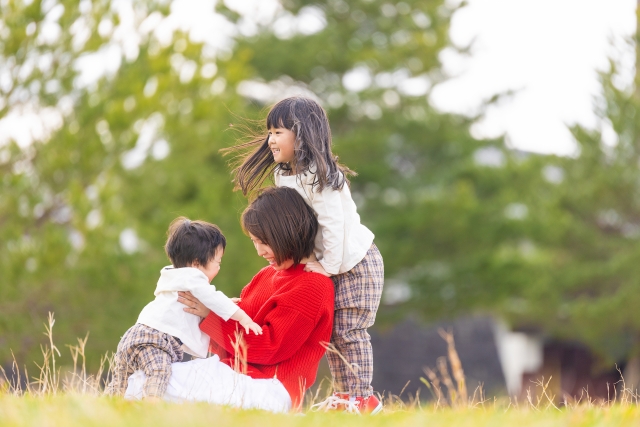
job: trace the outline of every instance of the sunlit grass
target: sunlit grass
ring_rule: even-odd
[[[79,339],[77,345],[69,346],[74,364],[71,372],[64,373],[56,364],[56,358],[59,354],[53,340],[54,318],[51,314],[45,327],[48,345],[42,348],[43,362],[35,364],[38,368],[37,375],[31,376],[14,363],[12,375],[0,371],[0,426],[151,426],[155,427],[200,426],[325,426],[329,425],[350,426],[478,426],[640,426],[640,407],[637,394],[626,388],[624,382],[615,386],[618,390],[611,401],[593,400],[586,394],[577,400],[559,400],[548,392],[549,381],[540,380],[529,390],[526,401],[486,398],[480,388],[468,393],[464,374],[450,333],[440,332],[448,344],[447,358],[440,359],[436,370],[426,369],[422,380],[434,397],[427,404],[416,397],[404,402],[396,395],[381,396],[385,407],[383,413],[375,416],[359,415],[336,412],[314,412],[308,408],[323,397],[318,393],[310,399],[302,413],[273,414],[255,410],[245,410],[202,403],[170,403],[156,400],[128,401],[121,398],[106,397],[102,393],[110,360],[104,357],[101,369],[91,376],[86,372],[84,354],[87,339]]]
[[[537,411],[530,408],[508,409],[490,406],[484,408],[442,409],[424,408],[405,411],[393,410],[372,417],[338,413],[307,413],[303,416],[292,414],[282,415],[220,407],[201,403],[195,404],[173,404],[161,402],[127,401],[120,399],[69,394],[47,397],[0,395],[0,426],[96,426],[100,425],[123,426],[151,426],[155,427],[170,426],[245,426],[252,425],[269,427],[342,425],[349,426],[467,426],[513,426],[518,427],[537,426],[637,426],[640,422],[640,407],[616,405],[609,407],[590,408],[581,406],[566,409]]]

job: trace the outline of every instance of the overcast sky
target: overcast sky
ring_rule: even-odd
[[[481,101],[501,92],[516,90],[515,96],[488,111],[485,119],[473,128],[474,134],[480,137],[507,134],[510,145],[525,150],[545,153],[570,154],[575,153],[575,146],[565,124],[577,123],[596,128],[599,124],[593,113],[593,97],[599,93],[596,70],[606,70],[608,56],[613,56],[623,61],[625,73],[621,82],[628,84],[633,77],[635,56],[633,50],[622,41],[636,30],[635,0],[468,0],[469,6],[457,11],[452,22],[451,35],[454,42],[463,47],[475,38],[472,57],[464,59],[448,51],[443,53],[444,65],[450,74],[460,76],[434,89],[431,100],[433,104],[446,111],[473,113]]]

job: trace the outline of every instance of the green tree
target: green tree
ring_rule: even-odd
[[[9,361],[11,348],[21,361],[35,359],[42,325],[48,310],[57,313],[56,332],[59,342],[69,343],[91,330],[90,355],[114,349],[119,337],[151,296],[158,271],[167,261],[163,253],[164,231],[175,215],[186,215],[218,222],[230,241],[217,285],[233,296],[263,264],[255,257],[249,240],[242,236],[237,219],[247,200],[231,190],[229,170],[218,149],[233,144],[238,135],[227,131],[231,123],[243,124],[245,118],[263,118],[263,105],[237,93],[241,82],[254,79],[279,80],[289,86],[301,85],[318,93],[329,105],[338,138],[353,146],[372,134],[351,138],[361,127],[375,123],[380,130],[382,115],[419,116],[426,94],[404,98],[395,90],[396,80],[429,73],[437,79],[438,53],[448,42],[446,37],[450,12],[439,0],[392,4],[365,2],[357,8],[342,2],[286,3],[281,15],[288,17],[310,10],[323,14],[326,26],[312,35],[300,31],[285,39],[275,38],[271,23],[260,28],[256,37],[239,38],[231,52],[216,51],[176,30],[168,41],[155,36],[149,22],[162,21],[169,11],[162,3],[134,2],[130,8],[113,8],[109,2],[13,2],[2,5],[2,50],[3,76],[1,117],[9,118],[30,104],[37,111],[47,109],[59,120],[50,133],[22,148],[13,140],[1,146],[2,188],[0,194],[3,252],[0,262],[4,272],[0,296],[0,329],[3,342],[0,360]],[[344,88],[345,75],[357,68],[371,74],[387,74],[388,87],[371,87],[361,94]],[[82,62],[99,61],[113,51],[111,71],[90,84],[82,74]],[[376,137],[374,151],[363,151],[376,162],[385,142]],[[133,44],[123,39],[121,31],[134,27]],[[235,20],[240,16],[220,4],[218,11]]]
[[[267,82],[283,81],[283,71],[293,51],[297,59],[286,68],[288,78],[311,90],[325,102],[334,134],[335,150],[341,160],[360,175],[353,180],[352,188],[363,221],[374,231],[385,260],[387,291],[410,297],[405,303],[382,308],[378,321],[394,321],[409,310],[423,314],[426,319],[442,318],[471,310],[499,310],[516,305],[524,282],[535,287],[544,278],[536,273],[542,268],[549,268],[549,255],[534,244],[555,229],[549,229],[550,215],[537,202],[539,193],[554,193],[556,184],[544,178],[543,169],[561,160],[553,158],[529,157],[506,149],[502,140],[479,141],[470,136],[469,127],[476,119],[441,113],[429,105],[430,88],[447,78],[442,75],[438,55],[445,47],[452,48],[448,38],[448,22],[452,11],[439,2],[427,1],[343,3],[345,2],[287,2],[295,14],[312,7],[322,12],[327,24],[322,31],[311,35],[299,35],[283,40],[268,31],[238,42],[237,52],[245,52],[253,69]]]
[[[229,124],[244,125],[246,118],[264,120],[264,105],[296,88],[319,97],[328,110],[340,159],[360,174],[351,185],[364,222],[372,228],[385,258],[389,288],[406,283],[414,290],[409,302],[383,310],[391,320],[411,309],[432,319],[466,310],[510,305],[523,283],[534,284],[549,255],[531,256],[532,234],[549,232],[543,206],[536,207],[535,192],[554,187],[539,174],[544,165],[540,160],[524,161],[504,148],[502,141],[475,141],[467,131],[473,120],[438,112],[427,103],[430,89],[445,78],[440,71],[439,53],[449,46],[448,27],[452,10],[439,0],[419,0],[394,3],[373,0],[350,3],[335,1],[285,1],[276,23],[264,22],[252,36],[237,36],[231,52],[215,51],[179,32],[163,42],[144,26],[168,13],[162,5],[136,1],[129,12],[140,41],[133,45],[119,45],[115,35],[128,21],[122,11],[101,3],[19,3],[3,6],[3,58],[13,75],[11,88],[26,87],[39,107],[54,106],[60,111],[61,125],[49,137],[21,149],[13,142],[2,148],[3,185],[0,197],[5,284],[0,291],[0,326],[3,332],[2,360],[9,360],[9,347],[25,358],[34,357],[42,324],[48,310],[57,312],[59,340],[69,342],[91,330],[89,345],[93,354],[113,350],[119,337],[151,297],[158,270],[167,262],[162,250],[166,226],[178,214],[217,222],[230,240],[217,286],[233,296],[261,265],[237,221],[246,201],[231,189],[229,170],[218,149],[234,144],[238,134],[228,131]],[[77,62],[116,47],[123,64],[91,85],[82,85]],[[24,55],[60,57],[43,75],[35,67],[30,80],[20,77]],[[324,25],[282,32],[282,19],[294,22],[306,15],[316,16]],[[58,21],[59,38],[49,44],[38,42],[47,21]],[[5,91],[3,115],[27,102]],[[220,3],[217,10],[233,21],[243,18]],[[272,98],[259,96],[256,83],[276,92]]]
[[[553,337],[577,339],[587,344],[608,364],[638,354],[638,320],[635,314],[637,281],[637,200],[638,126],[635,115],[640,97],[637,90],[617,87],[618,64],[612,62],[610,72],[602,74],[603,102],[595,105],[603,123],[610,123],[619,141],[612,147],[602,143],[602,131],[575,126],[571,129],[581,150],[578,158],[534,155],[505,149],[503,140],[477,141],[468,132],[475,119],[443,114],[428,106],[428,94],[417,89],[423,77],[429,86],[442,80],[437,54],[447,45],[448,10],[435,2],[407,2],[395,3],[289,2],[294,13],[313,6],[323,12],[327,26],[316,34],[281,40],[267,31],[238,43],[238,52],[251,52],[249,63],[267,83],[282,79],[282,70],[290,52],[297,52],[297,61],[286,69],[288,76],[323,99],[328,110],[340,159],[359,173],[352,186],[364,222],[372,228],[385,259],[388,289],[411,289],[410,300],[381,310],[391,321],[411,310],[432,319],[467,311],[488,310],[506,317],[514,327],[535,327]],[[360,85],[348,83],[353,76],[360,76]]]
[[[0,293],[0,325],[3,362],[9,360],[11,348],[19,358],[37,347],[42,323],[47,310],[54,310],[64,318],[64,310],[88,292],[77,285],[77,273],[68,267],[76,264],[78,252],[72,242],[79,248],[85,239],[82,233],[86,228],[83,219],[91,208],[84,191],[101,171],[93,168],[99,156],[90,140],[81,145],[67,136],[79,133],[75,124],[54,132],[54,141],[49,145],[47,133],[26,147],[19,147],[15,141],[7,141],[0,149],[2,177],[0,195],[0,213],[2,252],[0,263],[3,272]],[[101,20],[115,19],[106,2],[95,3],[92,8],[80,8],[77,2],[34,2],[7,2],[0,5],[0,66],[3,78],[0,100],[0,116],[7,120],[23,111],[49,112],[59,121],[63,122],[84,92],[75,88],[74,80],[78,76],[73,65],[84,54],[96,51],[106,44],[96,28]],[[87,330],[81,326],[87,320],[71,315],[68,324],[77,321],[77,336],[84,336]],[[96,312],[93,308],[84,310],[86,314]],[[80,304],[77,313],[84,311]]]
[[[600,74],[602,97],[594,104],[595,111],[600,120],[600,126],[594,130],[574,125],[571,130],[579,147],[579,157],[556,159],[557,165],[562,168],[564,180],[551,191],[538,194],[536,201],[548,215],[547,228],[539,244],[549,256],[545,268],[537,273],[536,286],[522,285],[520,295],[527,306],[513,317],[516,322],[534,324],[556,336],[578,340],[588,344],[609,366],[612,362],[630,360],[625,376],[626,383],[632,387],[640,382],[640,319],[636,314],[639,298],[640,280],[638,239],[640,235],[640,174],[638,170],[638,161],[640,157],[640,126],[637,119],[640,103],[639,32],[629,42],[636,55],[636,74],[630,85],[621,83],[621,75],[628,72],[620,63],[611,60],[609,71]]]
[[[120,335],[135,321],[139,311],[152,297],[159,269],[168,262],[163,252],[164,234],[171,220],[180,214],[217,222],[230,240],[219,287],[233,295],[259,267],[259,260],[246,256],[252,245],[241,234],[237,219],[245,201],[232,193],[228,169],[219,155],[233,111],[245,101],[234,93],[236,83],[247,76],[242,61],[235,61],[232,71],[217,63],[210,47],[190,42],[187,35],[176,31],[165,45],[150,33],[138,30],[139,43],[127,44],[112,35],[129,27],[144,28],[142,23],[151,18],[162,20],[168,11],[160,4],[139,1],[124,10],[111,7],[110,2],[36,2],[4,2],[1,11],[3,79],[2,112],[5,119],[31,104],[38,111],[48,108],[61,122],[50,134],[21,148],[12,140],[0,148],[2,175],[0,198],[3,284],[0,288],[0,361],[9,362],[12,349],[20,361],[35,360],[46,311],[55,311],[57,342],[72,343],[90,331],[89,350],[92,355],[114,349]],[[87,85],[81,75],[83,61],[98,61],[115,48],[116,70]],[[43,42],[44,32],[57,37]]]

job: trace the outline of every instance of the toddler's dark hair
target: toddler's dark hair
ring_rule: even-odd
[[[181,268],[198,264],[204,266],[215,256],[215,252],[220,248],[224,251],[226,244],[226,240],[220,229],[214,224],[199,220],[192,221],[185,217],[177,217],[170,225],[167,234],[168,237],[165,246],[165,251],[171,262],[175,268]]]
[[[312,189],[319,192],[328,187],[337,190],[349,183],[348,176],[356,174],[345,166],[338,163],[338,158],[332,154],[331,148],[332,142],[330,126],[325,110],[315,101],[308,98],[295,96],[283,100],[274,105],[269,112],[266,119],[266,132],[271,128],[286,128],[296,134],[293,164],[275,163],[269,144],[269,136],[257,136],[250,141],[222,150],[223,154],[238,153],[237,166],[233,169],[235,190],[241,189],[245,196],[260,188],[267,177],[272,177],[275,171],[291,171],[294,167],[297,175],[310,171],[316,174]]]
[[[241,222],[245,233],[250,233],[272,249],[277,264],[281,264],[291,258],[296,266],[301,260],[313,254],[314,242],[318,228],[318,223],[313,210],[296,190],[288,187],[271,187],[263,190],[258,196],[245,210],[242,215]]]

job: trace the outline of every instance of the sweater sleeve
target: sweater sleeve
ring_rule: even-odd
[[[345,232],[345,224],[344,213],[340,193],[341,192],[329,187],[318,193],[314,193],[311,203],[312,208],[316,212],[324,249],[322,259],[318,261],[329,274],[338,274],[343,260]]]
[[[190,291],[200,302],[219,316],[226,321],[238,310],[238,306],[229,299],[225,294],[220,291],[216,290],[216,287],[195,278],[193,278],[184,284],[185,288]]]
[[[316,326],[316,319],[319,308],[326,297],[326,292],[333,291],[333,286],[323,287],[313,281],[305,280],[308,289],[312,287],[315,291],[314,298],[298,297],[304,294],[304,290],[292,296],[290,304],[274,304],[261,323],[263,335],[244,334],[244,338],[248,348],[247,353],[247,362],[254,364],[273,365],[288,359],[295,354],[306,341]],[[240,329],[237,322],[222,322],[212,313],[200,323],[200,329],[210,336],[211,340],[222,346],[229,354],[234,352],[233,345],[235,338],[235,332]]]
[[[296,353],[314,329],[315,324],[313,319],[299,310],[285,307],[279,307],[268,314],[262,326],[263,335],[242,334],[247,345],[247,362],[252,364],[273,365],[288,359]],[[210,336],[212,340],[221,345],[227,352],[234,353],[233,344],[236,338],[235,332],[240,329],[237,322],[226,322],[221,325],[215,320],[215,314],[211,313],[200,325],[201,330]]]

